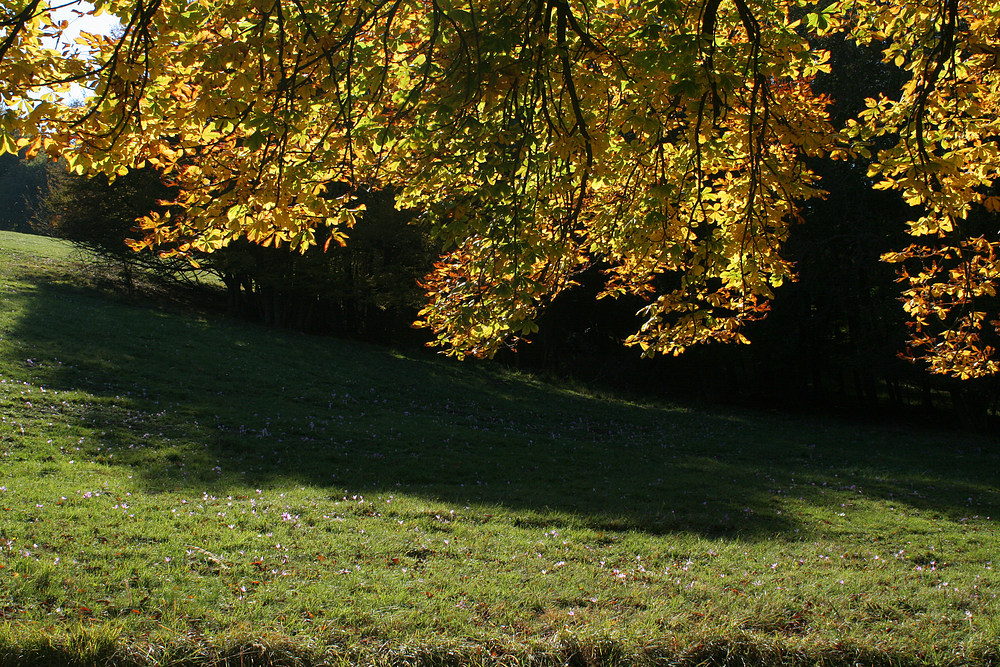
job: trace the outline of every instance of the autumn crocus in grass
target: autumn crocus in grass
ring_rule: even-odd
[[[138,307],[71,285],[74,264],[57,260],[58,241],[37,241],[31,248],[52,247],[50,262],[31,261],[19,235],[0,233],[0,369],[2,410],[0,492],[0,657],[52,656],[48,663],[129,661],[161,665],[170,656],[262,655],[322,664],[333,655],[354,662],[434,656],[479,665],[603,654],[615,665],[698,656],[785,657],[844,666],[875,659],[918,664],[991,665],[997,621],[998,454],[992,438],[744,411],[708,411],[598,396],[516,375],[402,355],[355,343],[297,335],[234,322]]]

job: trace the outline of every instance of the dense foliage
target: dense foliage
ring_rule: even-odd
[[[7,3],[0,57],[6,113],[2,145],[65,154],[75,170],[118,174],[152,164],[179,189],[174,210],[146,217],[142,245],[184,253],[219,249],[238,239],[300,247],[341,241],[362,206],[356,193],[386,185],[401,185],[400,203],[419,209],[448,250],[424,281],[428,298],[422,319],[455,354],[492,354],[505,343],[535,331],[538,311],[592,266],[603,269],[598,296],[643,298],[638,327],[626,341],[648,353],[676,353],[704,341],[745,341],[744,325],[765,315],[776,288],[796,276],[783,244],[822,187],[813,159],[869,160],[870,186],[900,191],[908,205],[910,241],[883,255],[899,269],[912,332],[910,354],[927,361],[932,371],[966,378],[995,373],[996,304],[996,195],[1000,11],[988,0],[848,0],[818,5],[739,0],[453,2],[449,0],[198,2],[115,0],[97,5],[123,19],[116,36],[83,35],[87,58],[46,47],[42,36],[60,33],[41,0]],[[829,98],[813,83],[832,66],[822,37],[876,45],[901,75],[899,95],[869,97],[862,112],[839,126],[829,118]],[[45,84],[83,81],[95,95],[79,109],[26,99]]]
[[[0,159],[0,230],[28,233],[32,230],[31,219],[34,208],[47,192],[47,179],[46,160],[40,157],[32,160],[24,160],[13,154],[1,154]]]
[[[135,252],[128,246],[130,240],[141,236],[135,220],[153,214],[165,214],[176,192],[162,181],[156,169],[132,170],[110,182],[103,174],[87,177],[67,173],[63,165],[55,164],[48,169],[49,181],[46,195],[35,206],[31,219],[33,231],[67,239],[86,252],[79,256],[88,265],[121,280],[130,293],[135,290],[137,281],[151,281],[158,287],[210,287],[221,283],[226,289],[229,313],[265,324],[313,332],[346,334],[384,342],[405,337],[417,312],[420,297],[417,278],[430,267],[433,257],[421,228],[408,224],[411,215],[393,209],[391,192],[373,193],[365,197],[366,209],[350,232],[350,245],[327,248],[311,247],[301,253],[287,247],[266,247],[240,240],[212,253],[196,252],[186,256]],[[211,293],[201,289],[200,301],[212,300]]]

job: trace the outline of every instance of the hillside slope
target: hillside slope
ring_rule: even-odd
[[[856,664],[996,665],[1000,626],[996,556],[1000,551],[1000,450],[993,439],[746,412],[714,413],[586,395],[486,368],[129,304],[76,284],[71,252],[53,240],[0,232],[0,664],[241,664],[514,664]]]

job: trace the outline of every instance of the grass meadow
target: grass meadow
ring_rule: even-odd
[[[258,327],[207,314],[128,301],[84,281],[68,246],[41,238],[0,232],[0,665],[483,665],[568,667],[654,665],[1000,665],[1000,442],[989,437],[757,412],[721,411],[635,402],[570,389],[477,365]]]

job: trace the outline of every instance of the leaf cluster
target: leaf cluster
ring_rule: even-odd
[[[788,5],[760,0],[684,0],[623,3],[616,0],[374,0],[157,3],[111,0],[99,6],[123,19],[118,35],[82,37],[90,55],[74,57],[44,49],[42,36],[60,31],[39,1],[7,12],[0,68],[8,73],[3,141],[66,156],[72,170],[117,176],[152,165],[178,190],[172,210],[143,219],[144,238],[135,246],[185,254],[218,250],[238,239],[299,249],[343,243],[363,206],[361,192],[398,185],[400,205],[417,210],[446,252],[424,282],[428,300],[420,320],[453,355],[489,355],[535,330],[538,312],[591,266],[606,266],[604,296],[636,295],[646,300],[630,343],[649,354],[672,353],[709,341],[746,342],[742,326],[765,315],[775,289],[796,275],[781,249],[808,200],[824,193],[808,161],[816,156],[875,158],[870,173],[876,187],[895,189],[917,210],[910,228],[918,245],[886,258],[917,261],[941,239],[965,267],[903,294],[913,318],[913,356],[927,360],[932,370],[970,377],[997,371],[992,350],[977,333],[998,318],[972,302],[994,288],[992,237],[970,235],[963,225],[972,210],[996,211],[997,142],[1000,14],[987,0],[919,0],[902,6],[874,0]],[[882,47],[883,60],[905,73],[900,96],[875,98],[839,132],[829,120],[829,99],[813,84],[831,65],[820,40],[836,36]],[[81,107],[62,106],[51,96],[33,104],[43,85],[81,80],[95,94]],[[934,328],[921,313],[944,313]],[[967,283],[976,272],[986,291]],[[15,131],[37,135],[14,142]]]

